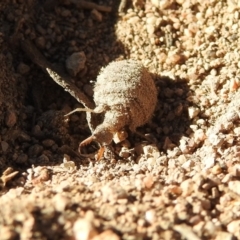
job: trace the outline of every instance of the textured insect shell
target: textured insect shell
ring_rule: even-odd
[[[132,121],[130,127],[133,131],[137,127],[142,125],[149,121],[149,120],[152,116],[157,102],[157,92],[155,84],[149,73],[143,68],[140,85],[137,92],[137,96],[131,103],[130,113]]]
[[[101,70],[96,82],[94,90],[94,100],[97,106],[101,105],[108,107],[110,111],[120,105],[122,107],[117,107],[123,116],[129,115],[130,120],[129,125],[132,130],[135,130],[135,128],[144,124],[150,119],[155,108],[157,100],[157,91],[153,80],[151,76],[143,66],[139,63],[135,61],[131,60],[122,60],[124,61],[113,62]]]

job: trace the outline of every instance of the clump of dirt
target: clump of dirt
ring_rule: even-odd
[[[240,194],[239,133],[239,44],[239,3],[235,1],[184,1],[180,0],[112,1],[82,1],[68,0],[60,1],[8,0],[0,4],[0,170],[0,239],[192,239],[239,239],[239,202]],[[63,116],[77,108],[94,108],[93,95],[95,82],[101,68],[113,61],[131,59],[139,62],[151,72],[158,92],[157,104],[152,119],[145,125],[139,128],[140,135],[119,133],[119,141],[111,146],[114,155],[107,153],[98,161],[89,156],[84,158],[78,151],[78,144],[92,133],[91,126],[99,125],[99,120],[94,114],[74,113],[67,118]],[[94,151],[96,146],[90,146],[90,151]]]

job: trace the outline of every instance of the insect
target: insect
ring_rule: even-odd
[[[123,60],[121,61],[112,62],[104,68],[102,68],[97,78],[94,88],[94,101],[96,105],[95,109],[82,108],[78,108],[66,115],[69,115],[77,111],[84,111],[102,115],[104,120],[93,130],[92,135],[80,143],[80,147],[87,145],[94,141],[98,142],[102,147],[111,144],[114,134],[120,131],[126,127],[128,127],[130,131],[135,132],[137,127],[145,124],[152,117],[157,101],[157,90],[154,82],[150,74],[139,62],[132,60]]]

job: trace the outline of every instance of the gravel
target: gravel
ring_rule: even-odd
[[[120,5],[114,1],[94,1],[95,5],[80,1],[69,0],[57,2],[53,1],[9,1],[0,2],[0,41],[1,45],[0,64],[0,233],[1,239],[115,239],[213,239],[222,240],[239,239],[240,188],[239,139],[240,129],[239,76],[239,18],[240,2],[231,0],[223,1],[170,0],[128,1],[122,0]],[[93,87],[101,68],[113,61],[128,59],[140,62],[152,74],[158,93],[157,106],[150,121],[138,129],[138,135],[123,129],[114,136],[114,142],[101,160],[96,161],[93,154],[98,148],[95,143],[85,149],[84,157],[78,153],[78,144],[90,134],[85,113],[74,113],[68,119],[64,115],[76,108],[82,107],[75,99],[54,83],[47,73],[33,63],[21,48],[19,41],[24,38],[31,41],[48,60],[71,76],[71,81],[92,99]]]

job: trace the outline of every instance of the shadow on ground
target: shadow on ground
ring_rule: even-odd
[[[66,59],[74,52],[84,52],[86,59],[85,67],[73,80],[74,84],[85,92],[91,99],[93,83],[89,80],[95,80],[101,67],[118,58],[124,58],[124,46],[116,39],[114,25],[117,19],[117,12],[119,1],[114,1],[111,13],[99,11],[95,16],[91,10],[78,8],[73,4],[51,1],[50,7],[45,8],[41,1],[29,1],[25,2],[19,1],[13,3],[9,0],[0,5],[0,20],[2,61],[7,63],[1,63],[2,69],[0,89],[0,107],[1,113],[0,122],[2,147],[1,151],[0,168],[3,170],[10,166],[20,168],[25,168],[31,165],[53,164],[59,161],[61,153],[60,148],[64,143],[73,148],[77,147],[67,132],[68,125],[60,124],[60,111],[67,112],[79,105],[76,100],[67,93],[51,79],[49,75],[31,61],[21,49],[19,39],[30,40],[38,48],[48,61],[64,68]],[[79,123],[77,128],[86,129],[85,113],[77,119],[72,119],[72,122]],[[88,130],[83,130],[82,135],[89,135]],[[110,6],[111,2],[105,1],[104,6]]]
[[[144,129],[147,129],[147,133],[149,132],[152,136],[154,140],[160,151],[166,151],[176,146],[179,146],[179,142],[182,137],[186,135],[186,131],[189,135],[191,132],[189,126],[191,125],[191,121],[188,114],[188,108],[191,104],[187,99],[189,92],[189,88],[186,79],[172,79],[166,76],[155,75],[154,78],[159,92],[158,97],[158,101],[154,115],[151,121],[142,128],[140,128],[140,132],[144,133]]]

